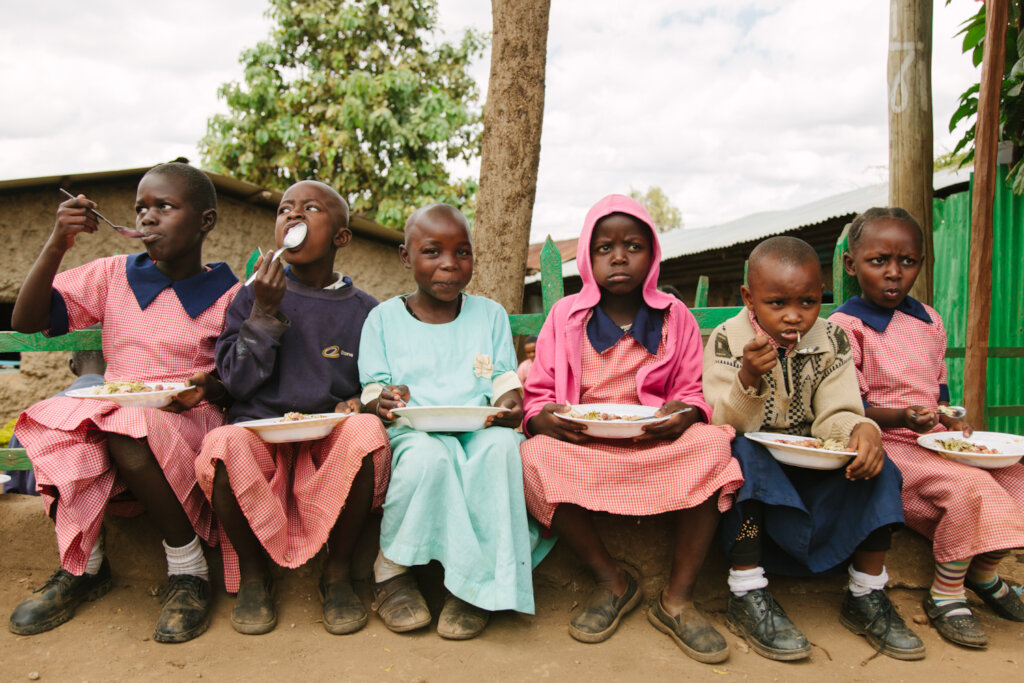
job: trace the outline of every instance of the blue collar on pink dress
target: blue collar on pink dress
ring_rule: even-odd
[[[600,305],[594,306],[593,313],[587,324],[587,336],[595,351],[601,353],[614,345],[626,334],[633,336],[651,355],[656,355],[660,344],[665,311],[651,308],[644,303],[638,311],[631,328],[626,332],[616,324],[603,310]]]
[[[836,313],[844,313],[861,320],[870,327],[880,333],[884,333],[892,319],[895,311],[899,311],[930,324],[933,321],[921,302],[909,296],[905,297],[895,309],[887,309],[879,306],[858,296],[853,296],[836,309]]]
[[[198,317],[239,281],[224,261],[208,265],[205,271],[180,281],[172,281],[158,269],[146,252],[128,256],[126,270],[126,277],[139,305],[143,310],[165,289],[169,287],[173,290],[188,315],[193,318]]]

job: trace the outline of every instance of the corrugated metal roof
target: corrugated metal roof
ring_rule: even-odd
[[[52,185],[59,186],[75,182],[102,181],[116,180],[127,177],[138,177],[148,171],[149,167],[69,174],[53,176],[6,180],[0,181],[0,192]],[[278,205],[283,194],[282,192],[265,188],[239,179],[203,170],[212,181],[218,193],[235,197],[244,201],[273,208]],[[350,218],[350,227],[354,234],[392,244],[402,243],[404,239],[403,233],[379,224],[361,215],[352,214]]]
[[[674,258],[732,246],[820,223],[832,218],[856,214],[874,206],[886,206],[888,202],[888,181],[825,198],[790,209],[755,213],[732,221],[704,228],[682,228],[659,234],[663,262]],[[971,168],[940,171],[934,175],[933,186],[936,192],[951,186],[969,182]],[[563,264],[563,277],[579,276],[575,259]],[[539,273],[526,278],[526,284],[539,280]]]

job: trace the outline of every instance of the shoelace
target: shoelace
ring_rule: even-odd
[[[866,629],[869,633],[880,618],[885,618],[885,627],[881,636],[878,641],[880,645],[875,649],[881,653],[885,642],[887,642],[892,629],[895,613],[893,604],[885,595],[882,591],[873,591],[867,596],[876,608],[875,615],[868,624]]]
[[[53,573],[41,587],[32,592],[36,593],[40,593],[45,591],[54,586],[61,585],[59,586],[65,587],[71,583],[76,577],[62,568],[57,568]]]
[[[164,604],[177,592],[182,591],[188,593],[189,597],[198,601],[202,599],[199,593],[199,583],[200,579],[185,575],[170,575],[163,599]]]
[[[765,591],[755,596],[755,600],[760,598],[764,612],[758,621],[755,628],[759,628],[763,623],[765,626],[765,636],[773,640],[777,632],[775,624],[774,616],[782,616],[784,613],[780,605],[775,601],[773,595],[769,592]]]

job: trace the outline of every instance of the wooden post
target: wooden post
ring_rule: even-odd
[[[932,283],[934,259],[932,241],[933,163],[933,140],[931,84],[932,0],[891,0],[889,53],[887,70],[889,98],[889,204],[904,208],[917,219],[923,229],[925,261],[910,295],[926,303],[932,304]]]
[[[988,344],[992,293],[992,224],[999,122],[999,107],[1005,55],[1005,36],[1008,19],[1007,0],[988,0],[986,4],[986,25],[976,128],[971,232],[968,279],[968,306],[966,348],[964,372],[964,405],[967,409],[967,418],[975,428],[985,429],[985,401]]]

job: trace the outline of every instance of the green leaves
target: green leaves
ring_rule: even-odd
[[[299,179],[314,177],[330,184],[350,200],[353,210],[386,225],[399,226],[416,207],[432,201],[447,201],[472,216],[477,182],[450,178],[444,164],[451,159],[469,160],[480,155],[481,116],[477,88],[467,68],[487,43],[484,35],[468,30],[457,44],[437,41],[433,32],[436,19],[435,0],[271,0],[267,15],[277,24],[268,39],[241,53],[245,82],[224,84],[219,91],[230,112],[210,118],[199,148],[208,168],[280,190]]]

